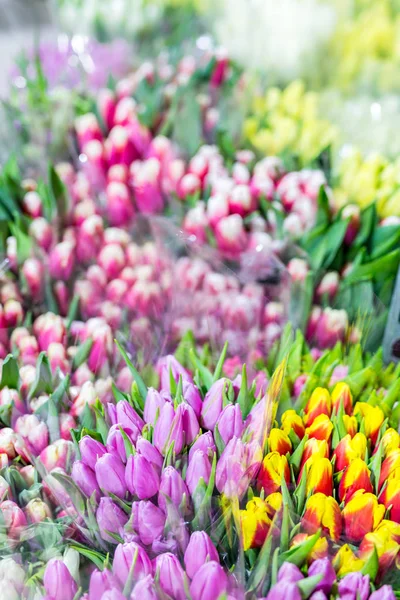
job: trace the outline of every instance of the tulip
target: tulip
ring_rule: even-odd
[[[106,493],[111,493],[121,498],[125,497],[127,490],[125,479],[125,467],[121,460],[116,456],[107,452],[101,457],[98,460],[95,466],[95,471],[98,484],[101,490]]]
[[[257,479],[257,489],[259,490],[264,489],[264,493],[267,495],[279,491],[282,483],[282,476],[288,484],[290,480],[290,471],[288,462],[285,456],[281,456],[278,452],[270,452],[263,460]]]
[[[303,468],[306,463],[311,457],[315,457],[328,458],[329,456],[329,448],[327,442],[324,440],[319,440],[312,438],[306,442],[302,456],[300,467],[300,476],[301,478]]]
[[[360,571],[364,565],[364,561],[356,556],[353,551],[348,544],[344,544],[337,552],[333,559],[332,563],[336,571],[338,577],[342,577],[348,573],[356,571]]]
[[[124,428],[126,427],[134,430],[135,428],[141,431],[144,425],[143,421],[130,404],[127,401],[123,400],[118,402],[116,406],[116,411],[117,423],[119,424]]]
[[[114,544],[117,543],[114,538],[109,535],[109,533],[121,535],[121,532],[128,520],[128,517],[124,511],[114,502],[110,498],[104,497],[100,501],[99,506],[96,512],[96,519],[99,526],[101,536],[104,540]]]
[[[161,410],[160,415],[155,425],[154,432],[153,442],[155,446],[161,454],[165,455],[172,444],[175,454],[179,454],[183,450],[184,441],[183,426],[182,411],[175,412],[174,408],[171,403],[166,403]]]
[[[185,574],[176,556],[170,553],[165,553],[156,557],[155,562],[155,577],[158,578],[160,587],[165,593],[176,600],[186,600],[185,583]]]
[[[281,419],[282,429],[288,436],[292,429],[296,435],[301,439],[304,437],[305,432],[305,428],[302,420],[300,416],[293,410],[291,409],[284,412]]]
[[[4,501],[0,502],[0,512],[2,519],[2,523],[9,537],[14,538],[18,538],[23,529],[27,524],[26,518],[22,510],[14,502],[9,500]]]
[[[340,537],[342,528],[342,520],[339,505],[335,499],[322,493],[314,493],[307,501],[305,511],[302,520],[302,527],[307,533],[314,534],[320,527],[324,533],[328,534],[331,539],[338,541]]]
[[[246,492],[251,481],[256,475],[260,467],[262,459],[262,453],[260,445],[257,442],[245,443],[235,437],[233,437],[226,446],[218,462],[216,470],[216,486],[219,492],[222,492],[229,497],[234,497],[238,496],[241,499]]]
[[[136,443],[136,451],[140,454],[144,456],[150,462],[151,462],[160,474],[163,463],[163,458],[156,448],[149,441],[142,437],[139,437]]]
[[[90,577],[89,590],[89,600],[96,600],[99,598],[101,598],[103,593],[118,588],[118,584],[117,580],[111,572],[107,569],[100,571],[96,568],[92,573]]]
[[[161,536],[164,530],[166,518],[162,510],[149,501],[141,501],[137,503],[137,524],[135,524],[135,529],[139,535],[141,543],[145,545],[150,545],[158,538]]]
[[[34,498],[28,502],[25,508],[25,513],[30,523],[38,523],[46,520],[47,519],[51,519],[52,515],[49,506],[39,498]]]
[[[215,382],[211,387],[205,396],[201,412],[201,425],[205,428],[213,431],[223,408],[223,394],[227,386],[227,380],[223,378]]]
[[[388,428],[383,435],[381,439],[381,443],[383,452],[385,458],[395,450],[399,449],[400,443],[400,434],[396,430],[392,428]]]
[[[15,449],[15,445],[17,441],[17,437],[13,429],[9,428],[4,428],[0,430],[0,453],[6,454],[10,459],[15,458],[17,454]]]
[[[157,391],[153,388],[149,388],[146,399],[144,410],[144,421],[154,426],[156,419],[159,415],[162,409],[166,402],[166,399]]]
[[[77,592],[77,585],[67,567],[62,560],[55,559],[51,559],[47,564],[44,575],[43,580],[45,590],[51,600],[73,600]]]
[[[270,452],[277,452],[282,455],[286,455],[286,454],[291,452],[292,448],[292,444],[288,436],[285,432],[281,430],[276,428],[272,428],[268,439],[268,443]]]
[[[185,403],[178,404],[176,411],[176,419],[182,420],[182,426],[184,437],[184,441],[185,445],[190,445],[196,438],[199,433],[200,429],[199,423],[196,416],[195,412],[190,405]]]
[[[218,431],[225,445],[226,445],[233,436],[240,438],[243,430],[243,422],[241,409],[238,404],[228,404],[222,411],[218,418],[216,425],[218,427]]]
[[[144,161],[133,163],[133,171],[132,182],[136,204],[140,212],[147,214],[152,214],[163,211],[164,202],[159,183],[160,183],[161,167],[160,161],[156,157],[152,157]]]
[[[265,600],[301,600],[302,596],[296,583],[288,582],[283,581],[276,584],[271,588]]]
[[[167,391],[171,392],[170,387],[170,370],[172,373],[172,377],[177,384],[181,375],[183,382],[187,381],[193,383],[192,379],[185,369],[180,364],[173,355],[168,355],[158,360],[156,367],[158,374],[160,378],[160,388]]]
[[[45,423],[39,421],[39,419],[34,415],[24,415],[17,419],[14,428],[16,432],[21,435],[27,448],[27,450],[35,456],[39,455],[41,451],[48,447],[49,435],[48,429]]]
[[[316,296],[319,301],[323,301],[324,299],[328,299],[332,301],[336,295],[339,289],[340,277],[336,271],[332,271],[325,274],[322,278],[320,282],[315,291]]]
[[[367,439],[363,433],[357,433],[352,439],[350,435],[346,435],[339,443],[334,451],[335,463],[335,471],[341,471],[351,463],[356,458],[364,459],[365,457],[367,445]]]
[[[113,573],[122,588],[125,586],[132,569],[132,565],[134,564],[133,573],[133,580],[136,581],[152,574],[153,571],[151,562],[145,550],[140,546],[134,542],[120,544],[117,546],[114,557],[113,566]]]
[[[0,580],[3,584],[12,585],[16,591],[16,597],[20,599],[20,596],[17,596],[17,592],[22,593],[24,589],[25,579],[25,571],[12,557],[7,557],[0,560]]]
[[[74,245],[69,241],[63,241],[56,245],[51,252],[49,258],[49,271],[53,279],[58,280],[66,281],[70,280],[75,265],[74,250]]]
[[[378,503],[376,496],[371,493],[367,493],[362,490],[357,490],[343,509],[342,514],[345,534],[350,541],[359,542],[363,539],[364,535],[374,530],[382,520],[385,512],[385,506]]]
[[[74,481],[77,485],[83,492],[86,496],[90,498],[94,493],[97,502],[100,500],[100,490],[97,481],[96,477],[95,472],[82,461],[75,461],[73,465],[71,476]]]
[[[129,600],[158,600],[159,597],[156,590],[153,577],[149,575],[142,579],[136,584],[132,593]]]
[[[306,434],[311,438],[315,438],[319,440],[325,440],[329,442],[333,429],[333,424],[330,418],[326,414],[321,414],[315,418],[310,426],[306,428]]]
[[[190,593],[193,600],[218,600],[223,594],[227,592],[228,584],[228,578],[223,568],[215,561],[209,561],[201,566],[194,576],[190,586]]]
[[[400,526],[391,520],[383,520],[374,531],[366,534],[360,544],[359,553],[360,558],[366,561],[376,552],[379,560],[379,576],[383,575],[392,567],[400,549],[399,541],[400,531]]]
[[[135,212],[133,203],[129,193],[128,187],[122,182],[112,181],[107,185],[106,192],[106,209],[108,220],[110,221],[111,225],[120,226],[128,225],[133,218]]]
[[[372,444],[375,444],[378,436],[379,432],[381,426],[384,421],[385,417],[382,409],[377,406],[372,406],[364,402],[358,402],[355,407],[354,411],[354,415],[360,414],[363,418],[365,433],[367,438],[371,439]]]
[[[222,218],[215,224],[215,235],[218,248],[228,256],[234,258],[245,249],[247,242],[247,237],[244,225],[243,218],[238,214],[233,214]]]
[[[108,590],[103,593],[101,597],[101,600],[125,600],[126,596],[125,596],[117,589],[111,589],[113,590]]]
[[[356,458],[347,466],[340,481],[339,490],[339,500],[341,501],[348,502],[356,491],[362,489],[366,492],[372,493],[373,491],[372,485],[370,479],[370,471],[365,463],[362,459]]]
[[[338,584],[338,590],[340,597],[346,600],[367,600],[370,592],[370,583],[368,574],[363,576],[360,572],[355,573],[350,573],[343,578]]]
[[[245,551],[251,548],[261,548],[270,529],[272,523],[271,518],[271,511],[268,503],[260,498],[255,497],[246,504],[246,509],[240,511],[241,528],[243,537],[243,547]]]
[[[369,600],[395,600],[395,597],[396,598],[394,594],[393,589],[390,585],[384,585],[377,590],[372,593],[369,597]]]
[[[218,553],[213,543],[205,531],[196,531],[191,534],[190,540],[185,552],[184,561],[186,572],[190,579],[192,579],[203,564],[209,561],[214,561],[219,562],[219,558]]]
[[[331,561],[327,558],[323,558],[315,561],[311,564],[308,570],[308,576],[322,575],[322,578],[313,591],[316,592],[321,591],[328,595],[330,594],[333,583],[336,581],[336,575],[335,571],[332,566]]]
[[[310,492],[315,494],[321,492],[328,496],[333,494],[333,471],[331,462],[327,458],[323,458],[317,455],[312,455],[305,465],[306,473],[306,490],[307,496]]]
[[[280,568],[278,572],[278,582],[286,582],[295,583],[305,578],[297,566],[289,562],[285,562]]]
[[[313,392],[306,406],[305,411],[306,418],[305,419],[305,425],[310,426],[319,415],[326,415],[330,417],[332,408],[332,404],[331,397],[328,390],[320,387],[317,387]]]
[[[325,558],[328,556],[328,541],[327,537],[322,537],[317,540],[312,550],[308,555],[307,559],[309,564],[318,559]],[[309,540],[312,536],[308,535],[305,533],[301,533],[296,535],[295,535],[290,544],[290,549]]]
[[[392,479],[400,466],[400,449],[396,449],[386,457],[381,466],[380,476],[379,483],[379,489],[381,489],[384,484],[387,480]]]
[[[74,460],[75,452],[74,447],[72,442],[61,439],[48,446],[41,453],[39,457],[40,461],[47,470],[49,472],[56,468],[66,469],[68,462]]]
[[[107,444],[107,451],[112,454],[119,458],[126,465],[127,459],[125,444],[125,440],[123,434],[121,430],[123,428],[118,424],[114,424],[110,429],[108,433],[106,444]],[[125,426],[123,431],[126,436],[131,442],[135,442],[137,438],[139,433],[137,429],[129,428]]]
[[[205,485],[208,485],[211,474],[211,466],[210,461],[206,454],[200,450],[197,450],[192,456],[189,462],[186,474],[186,481],[190,494],[193,496],[201,480],[203,481]]]
[[[93,470],[94,470],[98,459],[107,453],[105,446],[90,436],[86,435],[81,439],[79,443],[79,447],[81,455],[81,459],[83,463],[84,463]]]
[[[350,388],[347,383],[343,382],[337,382],[333,390],[331,395],[333,412],[337,412],[342,401],[345,414],[349,415],[351,414],[353,405],[353,399],[352,394]]]
[[[209,431],[197,437],[197,439],[192,445],[189,451],[189,462],[197,450],[202,450],[200,451],[204,452],[211,460],[216,450],[213,434]]]
[[[316,327],[315,336],[318,348],[324,349],[332,347],[339,341],[344,341],[348,326],[348,317],[345,310],[338,310],[327,307],[323,311],[321,318],[319,319]]]
[[[156,468],[146,457],[138,453],[137,453],[128,457],[125,473],[126,484],[129,492],[136,496],[141,500],[150,498],[159,492],[160,484],[160,478]]]
[[[174,505],[179,508],[183,502],[186,507],[189,497],[189,491],[179,472],[173,466],[168,466],[163,472],[161,478],[158,499],[158,504],[163,511],[167,514],[167,498],[171,500]]]
[[[396,479],[389,479],[386,486],[383,491],[379,497],[379,501],[388,509],[390,508],[390,516],[391,520],[397,522],[395,523],[400,523],[400,481]]]

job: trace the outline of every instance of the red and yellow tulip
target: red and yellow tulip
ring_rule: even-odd
[[[317,387],[313,392],[306,406],[305,411],[305,415],[304,419],[305,425],[310,426],[318,416],[323,415],[330,417],[332,409],[332,404],[331,397],[328,390],[321,387]]]
[[[366,436],[362,433],[357,433],[353,438],[349,435],[346,435],[339,443],[334,452],[335,462],[335,471],[341,471],[350,464],[350,462],[358,458],[364,459],[366,454],[367,444]]]
[[[374,531],[382,520],[385,512],[385,506],[379,503],[377,498],[374,494],[358,490],[352,497],[343,509],[342,513],[345,536],[350,542],[360,542],[366,534]]]
[[[374,531],[365,535],[361,543],[359,550],[359,555],[363,560],[367,561],[375,549],[378,555],[379,561],[379,571],[381,576],[392,566],[397,556],[400,549],[400,525],[388,520],[383,520]]]
[[[315,418],[310,426],[306,430],[306,434],[311,438],[315,438],[319,440],[324,440],[329,443],[333,429],[333,424],[331,420],[326,414],[321,414]]]
[[[265,456],[260,469],[257,480],[257,489],[260,491],[264,489],[265,496],[279,491],[281,487],[282,478],[284,478],[287,484],[290,480],[290,471],[288,462],[286,456],[281,455],[277,452],[270,452]]]
[[[292,448],[292,444],[290,440],[288,435],[282,430],[277,428],[272,428],[268,440],[270,452],[278,452],[281,456],[291,452]]]
[[[303,530],[310,534],[314,533],[321,528],[324,534],[329,536],[333,541],[338,541],[340,537],[342,529],[342,519],[340,509],[336,500],[331,496],[320,493],[316,493],[309,498],[307,502],[305,512],[301,522]]]
[[[244,551],[253,548],[258,548],[262,546],[272,526],[272,520],[275,513],[282,506],[282,498],[280,494],[273,494],[264,500],[260,498],[255,497],[246,504],[246,509],[240,511],[240,516],[243,538]]]
[[[338,382],[335,386],[333,390],[331,395],[332,405],[332,409],[333,413],[337,413],[341,402],[343,403],[343,407],[344,411],[347,415],[351,415],[353,406],[353,399],[352,394],[350,388],[348,384],[344,382]]]
[[[387,508],[385,509],[390,509],[390,519],[396,523],[400,523],[400,480],[395,478],[390,478],[387,483],[379,497],[379,501]]]
[[[375,444],[377,439],[380,428],[385,418],[384,414],[381,408],[377,406],[373,406],[367,403],[363,402],[359,402],[355,405],[354,412],[354,416],[361,415],[364,425],[365,434],[368,439],[370,439],[373,445]]]
[[[351,572],[361,571],[365,563],[365,561],[355,555],[355,554],[348,544],[344,544],[338,551],[334,557],[332,563],[337,573],[338,577],[342,577]]]
[[[347,503],[357,490],[363,490],[372,494],[373,490],[370,478],[371,473],[366,464],[361,458],[355,458],[345,469],[339,485],[339,500]]]
[[[301,416],[297,414],[295,410],[290,409],[284,412],[281,419],[281,428],[288,436],[292,429],[296,435],[301,439],[304,437],[305,431],[305,427],[302,420]]]
[[[306,494],[314,493],[312,494],[322,493],[328,496],[333,494],[333,472],[332,465],[329,459],[321,457],[317,455],[313,455],[306,463],[304,467],[306,470]]]

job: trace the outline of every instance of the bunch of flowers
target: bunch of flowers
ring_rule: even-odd
[[[89,598],[164,598],[218,599],[224,597],[280,598],[290,591],[294,598],[351,594],[367,599],[389,574],[400,549],[397,507],[398,404],[399,370],[392,365],[383,369],[381,354],[364,358],[358,344],[348,354],[339,344],[315,361],[300,335],[288,351],[284,339],[269,363],[270,371],[278,366],[268,385],[266,371],[250,374],[244,366],[241,375],[232,380],[223,373],[230,368],[222,355],[213,372],[206,367],[193,348],[186,348],[183,365],[170,355],[158,362],[159,389],[148,388],[126,355],[127,364],[136,381],[127,395],[113,385],[114,400],[96,405],[96,424],[92,430],[80,425],[74,435],[76,445],[69,458],[49,446],[36,463],[43,491],[54,499],[56,522],[65,519],[73,549],[81,553],[80,581],[58,557],[39,572],[33,583],[53,600],[78,597],[88,589]],[[3,500],[0,511],[16,518],[5,520],[6,532],[15,539],[8,550],[16,561],[15,549],[26,539],[26,494]],[[37,519],[42,527],[51,519],[41,504],[43,519]],[[394,598],[389,584],[380,591]],[[87,558],[97,566],[91,574]],[[287,354],[286,368],[280,359]]]

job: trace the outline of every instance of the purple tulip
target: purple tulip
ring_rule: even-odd
[[[285,562],[280,568],[278,572],[278,582],[286,582],[295,583],[303,579],[304,577],[299,568],[295,565],[293,563]]]
[[[217,561],[211,561],[202,565],[199,570],[195,573],[190,586],[190,593],[193,600],[218,600],[219,597],[227,591],[228,583],[228,578],[224,570]]]
[[[228,404],[223,410],[218,419],[216,425],[218,426],[218,430],[224,443],[226,445],[233,436],[240,438],[244,427],[241,410],[239,404]]]
[[[153,577],[149,575],[144,578],[138,582],[135,586],[133,591],[130,597],[130,600],[158,600],[159,597],[156,590]]]
[[[322,558],[314,561],[310,566],[308,570],[308,576],[318,575],[322,575],[322,579],[317,585],[314,590],[315,592],[322,591],[326,594],[329,594],[331,590],[333,584],[336,580],[336,574],[331,562],[328,558]]]
[[[223,409],[223,393],[227,385],[227,379],[223,378],[215,382],[207,393],[204,400],[201,412],[201,425],[205,428],[213,431],[216,423]]]
[[[113,573],[123,589],[126,583],[131,570],[132,565],[136,556],[136,560],[133,572],[133,579],[138,580],[152,574],[152,564],[145,550],[141,546],[134,542],[120,544],[117,546],[114,557],[113,566]]]
[[[113,454],[107,453],[98,460],[96,464],[95,471],[98,484],[102,491],[106,493],[112,493],[120,498],[124,498],[127,491],[125,479],[125,466],[119,458]]]
[[[107,411],[109,419],[111,423],[111,425],[115,425],[117,422],[117,418],[116,405],[111,403],[108,403],[107,406]]]
[[[127,460],[124,439],[123,435],[121,431],[121,426],[118,424],[111,426],[107,438],[107,451],[112,454],[118,457],[125,464]],[[134,443],[138,436],[138,430],[126,427],[122,429],[126,435],[131,442]]]
[[[266,425],[266,421],[269,415],[267,403],[264,397],[258,403],[254,405],[247,418],[245,422],[244,428],[246,432],[246,435],[249,440],[259,441],[263,439],[263,437]]]
[[[192,534],[184,556],[184,562],[187,574],[192,579],[203,564],[209,561],[214,561],[219,563],[219,558],[218,553],[213,543],[205,531],[194,531]]]
[[[144,422],[131,405],[127,401],[123,400],[118,402],[116,406],[116,415],[117,421],[123,428],[127,427],[135,431],[137,430],[141,432],[144,426]]]
[[[173,355],[168,355],[158,360],[156,367],[158,374],[160,378],[160,386],[162,390],[166,390],[171,392],[170,387],[170,370],[172,373],[172,377],[177,384],[181,375],[183,382],[187,381],[193,383],[192,379],[188,373],[176,359]]]
[[[96,512],[96,519],[99,526],[101,536],[104,540],[114,544],[118,543],[108,534],[108,532],[120,535],[124,527],[128,521],[128,517],[124,511],[112,500],[104,496],[100,501],[99,506]]]
[[[160,474],[163,463],[163,458],[157,449],[146,439],[142,437],[139,437],[136,443],[136,449],[138,453],[146,457],[147,460],[152,463]]]
[[[166,516],[162,510],[149,501],[141,501],[136,503],[136,512],[134,522],[135,531],[139,534],[140,542],[145,545],[149,545],[162,536],[165,526]]]
[[[112,573],[108,570],[100,571],[96,568],[92,573],[90,578],[89,591],[89,600],[97,600],[102,597],[102,594],[106,591],[118,589],[119,585],[116,579]]]
[[[265,600],[302,600],[301,594],[298,587],[296,583],[283,581],[274,585],[269,592]]]
[[[203,403],[202,398],[199,391],[194,384],[188,381],[184,381],[182,385],[183,393],[183,397],[186,403],[190,405],[194,411],[199,420]]]
[[[144,410],[144,419],[145,423],[149,423],[154,425],[156,419],[166,402],[165,398],[156,390],[153,388],[149,388],[148,393],[146,399]]]
[[[105,591],[99,598],[101,599],[99,600],[126,600],[126,598],[120,590],[113,588],[115,589]]]
[[[187,404],[183,403],[178,406],[176,412],[177,418],[180,414],[182,417],[182,424],[184,435],[184,445],[190,445],[194,441],[199,433],[200,429],[199,423],[197,419],[196,415],[192,407]]]
[[[187,508],[189,497],[189,491],[179,472],[173,466],[168,466],[162,473],[158,498],[158,505],[167,515],[167,497],[172,501],[173,505],[179,508],[183,500],[184,494],[186,497],[186,508]]]
[[[389,585],[385,585],[380,588],[372,593],[369,598],[369,600],[395,600],[395,596],[392,587]]]
[[[155,576],[159,578],[159,584],[162,590],[172,598],[175,600],[186,600],[185,583],[185,574],[179,561],[176,556],[171,553],[165,553],[156,557],[155,562]]]
[[[265,372],[263,371],[259,371],[253,381],[254,382],[255,380],[256,384],[255,395],[256,398],[261,395],[263,395],[266,393],[269,381],[267,376]]]
[[[216,486],[219,492],[224,493],[229,497],[238,495],[241,499],[246,492],[251,481],[256,475],[260,467],[262,459],[262,452],[258,442],[244,443],[235,437],[228,442],[217,464],[216,473]]]
[[[189,451],[189,462],[193,455],[197,450],[201,450],[206,453],[209,458],[212,459],[215,452],[216,452],[216,448],[212,432],[208,431],[207,432],[199,436],[195,442],[194,442]]]
[[[176,413],[171,403],[167,403],[162,409],[154,429],[153,442],[155,446],[163,456],[167,453],[168,449],[172,442],[174,445],[174,450],[175,454],[179,454],[182,450],[183,446],[183,431],[182,412]]]
[[[200,450],[197,450],[190,461],[187,469],[186,476],[186,483],[192,497],[202,477],[205,484],[208,485],[211,473],[212,468],[209,460],[206,454]]]
[[[368,574],[364,576],[359,572],[354,572],[347,575],[339,582],[338,587],[340,598],[346,600],[367,600],[370,592],[370,582]]]
[[[105,446],[101,443],[94,439],[89,436],[84,436],[79,443],[79,447],[81,455],[81,460],[89,467],[94,470],[97,460],[107,452]]]
[[[155,467],[143,455],[136,453],[135,455],[131,455],[128,460],[125,471],[125,478],[127,487],[130,492],[141,500],[150,498],[158,493],[160,485],[160,477]]]
[[[319,590],[312,593],[312,594],[309,598],[309,600],[327,600],[327,596],[326,595],[323,591]]]
[[[82,461],[75,461],[73,465],[71,474],[72,478],[76,484],[85,495],[90,498],[94,492],[97,503],[100,499],[100,489],[99,489],[95,473],[89,466]]]
[[[48,596],[53,600],[73,600],[77,592],[77,585],[70,572],[62,560],[55,559],[51,559],[47,564],[44,575],[43,581],[45,590]]]

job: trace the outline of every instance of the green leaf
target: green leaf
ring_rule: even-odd
[[[241,409],[243,420],[245,420],[251,410],[253,403],[248,388],[247,369],[244,363],[242,369],[242,374],[241,385],[238,396],[237,401]]]
[[[77,317],[77,316],[79,312],[79,306],[80,298],[78,295],[74,295],[69,307],[67,316],[66,321],[66,329],[68,333],[69,333],[72,323]]]
[[[194,350],[190,348],[189,355],[192,363],[195,368],[197,368],[202,381],[208,392],[213,382],[213,377],[211,373],[202,363],[197,356]]]
[[[379,561],[377,551],[374,545],[374,550],[361,570],[362,575],[369,575],[371,582],[374,582],[376,577],[378,573],[379,565]]]
[[[144,407],[144,403],[146,399],[147,395],[147,388],[144,382],[139,373],[132,363],[127,354],[125,350],[116,339],[115,342],[124,360],[133,376],[134,379],[137,384],[143,403],[142,410]]]
[[[359,266],[353,269],[344,277],[343,282],[348,285],[359,281],[363,279],[386,279],[392,277],[394,277],[397,271],[400,259],[400,248],[386,255],[368,263]]]
[[[113,381],[112,383],[112,389],[115,400],[117,403],[121,401],[129,401],[129,396],[118,389],[114,383]]]
[[[74,370],[78,369],[87,359],[90,353],[91,349],[93,345],[93,338],[89,338],[84,341],[82,345],[79,346],[77,351],[73,359],[72,366]]]
[[[221,353],[214,372],[212,382],[214,383],[220,379],[222,375],[224,365],[227,353],[228,346],[228,342],[226,342]]]
[[[319,190],[318,199],[317,201],[318,205],[316,221],[316,226],[327,225],[330,221],[330,215],[331,213],[329,205],[329,200],[325,188],[325,186],[321,186]]]
[[[356,237],[352,244],[352,248],[357,249],[367,245],[367,242],[371,234],[375,224],[377,220],[376,209],[375,203],[373,203],[361,212],[361,223],[360,228]]]
[[[316,574],[318,575],[311,576],[297,582],[297,587],[298,587],[303,598],[309,598],[312,593],[323,578],[323,574]]]
[[[19,370],[17,361],[12,354],[8,354],[3,363],[2,368],[1,378],[0,385],[0,389],[7,387],[13,389],[18,389],[19,385]]]
[[[106,556],[97,551],[75,544],[72,544],[70,547],[78,552],[83,556],[87,558],[96,565],[96,566],[100,571],[104,571],[104,564],[106,560]]]
[[[109,429],[104,418],[99,409],[97,406],[93,406],[93,409],[95,413],[96,417],[96,430],[101,436],[104,444],[106,444],[108,435]]]
[[[85,513],[85,499],[78,487],[72,479],[72,478],[62,473],[54,471],[50,473],[49,477],[52,477],[63,486],[70,498],[78,513],[82,515]],[[50,489],[52,484],[49,484]]]
[[[51,162],[48,167],[48,175],[49,187],[50,193],[53,199],[53,206],[55,206],[57,210],[57,216],[60,221],[63,222],[67,214],[68,210],[68,197],[66,188],[64,184],[61,180]]]
[[[36,373],[35,380],[32,385],[29,391],[28,398],[30,399],[39,395],[42,393],[51,394],[53,390],[52,387],[52,375],[49,360],[45,352],[41,352],[38,358],[36,365]]]
[[[301,567],[306,560],[316,543],[319,539],[321,535],[321,530],[318,530],[314,535],[310,537],[304,542],[281,554],[279,558],[279,567],[285,562],[289,562],[296,565],[296,566]]]

